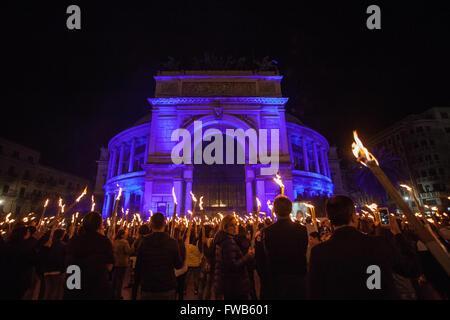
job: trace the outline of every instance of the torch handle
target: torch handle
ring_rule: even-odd
[[[403,199],[397,189],[392,184],[380,167],[373,162],[369,162],[366,164],[400,209],[405,215],[413,227],[420,240],[426,245],[429,250],[444,269],[450,276],[450,258],[448,252],[443,248],[439,244],[433,236],[416,217],[413,211]]]
[[[38,226],[38,230],[40,230],[42,221],[45,215],[46,209],[48,207],[44,207],[40,218],[39,221]]]
[[[175,225],[175,221],[177,205],[175,202],[174,207],[172,218],[172,221],[170,231],[170,236],[173,237],[174,235]]]

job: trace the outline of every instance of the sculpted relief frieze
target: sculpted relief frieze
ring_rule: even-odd
[[[256,96],[256,84],[253,82],[184,82],[182,86],[182,96],[195,97],[202,97],[200,96],[208,97],[215,96],[219,97],[230,96]]]

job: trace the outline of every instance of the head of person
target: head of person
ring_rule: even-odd
[[[348,197],[341,195],[337,195],[330,198],[326,201],[326,209],[327,215],[332,225],[335,227],[351,226],[356,227],[358,223],[357,217],[355,213],[355,209],[353,201]]]
[[[141,226],[140,227],[138,232],[140,236],[144,236],[150,233],[150,229],[148,225],[146,224],[145,224]]]
[[[116,235],[116,239],[118,240],[126,238],[125,237],[126,231],[124,229],[120,229],[120,231],[119,229]]]
[[[205,234],[207,238],[213,238],[213,237],[214,233],[213,235],[214,230],[211,226],[207,225],[205,225]]]
[[[53,241],[58,241],[62,240],[63,236],[64,238],[65,230],[63,229],[56,229],[53,236]]]
[[[273,206],[274,212],[279,219],[288,219],[290,214],[292,210],[292,204],[291,200],[287,197],[283,195],[280,195],[275,198]]]
[[[241,237],[245,238],[247,233],[246,228],[244,226],[240,225],[238,227],[238,235]]]
[[[29,230],[23,222],[17,222],[14,226],[10,236],[8,240],[11,241],[19,241],[28,239],[30,236],[30,232]]]
[[[164,232],[165,230],[166,225],[165,222],[165,218],[163,214],[158,212],[151,217],[151,221],[150,223],[152,232]]]
[[[238,222],[234,215],[230,214],[228,215],[227,215],[223,218],[221,226],[222,226],[222,230],[227,233],[234,235],[237,235],[239,230],[238,227]]]
[[[84,229],[86,233],[90,233],[101,232],[103,228],[103,223],[102,225],[103,220],[101,215],[97,212],[92,211],[92,212],[87,213],[83,219],[83,229]]]
[[[321,242],[320,239],[320,234],[317,232],[311,232],[309,235],[309,242],[311,246],[312,247],[313,247]]]

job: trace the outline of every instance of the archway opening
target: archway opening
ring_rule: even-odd
[[[223,164],[213,164],[209,165],[204,163],[200,164],[194,164],[193,177],[193,193],[199,197],[204,196],[203,203],[205,213],[210,214],[214,214],[218,212],[224,213],[233,211],[240,212],[246,212],[245,168],[243,164],[237,164],[237,158],[238,150],[240,151],[242,147],[237,143],[235,138],[234,145],[234,159],[233,164],[226,164],[227,147],[226,146],[226,136],[224,133],[222,136],[224,142],[223,149]],[[202,151],[203,149],[213,141],[202,141]]]

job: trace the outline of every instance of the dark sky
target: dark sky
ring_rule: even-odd
[[[154,74],[169,55],[179,59],[187,59],[207,52],[222,56],[267,56],[278,61],[280,70],[285,77],[282,83],[283,94],[290,98],[288,109],[295,113],[309,126],[323,134],[329,141],[348,153],[353,129],[358,129],[363,139],[409,114],[421,112],[433,106],[450,106],[449,39],[450,14],[448,8],[430,1],[331,1],[252,2],[248,1],[197,1],[146,1],[146,5],[133,5],[123,1],[119,4],[96,1],[59,2],[50,6],[40,1],[27,3],[15,1],[2,11],[3,33],[3,75],[7,82],[2,104],[1,136],[39,150],[45,164],[93,179],[100,146],[106,146],[111,137],[131,125],[151,109],[146,99],[154,94]],[[71,4],[80,5],[82,14],[82,31],[69,31],[66,27],[66,7]],[[366,7],[371,4],[379,4],[382,12],[382,30],[371,31],[366,28]]]

